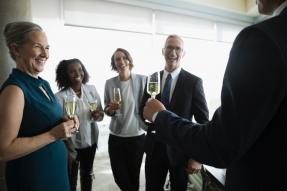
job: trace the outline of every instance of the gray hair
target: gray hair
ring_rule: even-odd
[[[24,44],[27,40],[27,35],[29,32],[36,31],[43,31],[43,29],[38,25],[34,23],[25,21],[21,21],[19,22],[13,22],[6,24],[5,28],[3,33],[5,38],[7,47],[10,49],[10,45],[13,43],[20,45]],[[15,58],[11,52],[10,50],[10,54],[13,59],[15,59]]]

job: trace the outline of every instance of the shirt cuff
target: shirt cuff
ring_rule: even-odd
[[[158,114],[158,112],[157,112],[153,114],[152,118],[152,122],[154,122]]]

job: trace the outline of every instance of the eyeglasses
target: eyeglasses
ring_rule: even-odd
[[[183,52],[183,49],[180,47],[167,46],[166,48],[165,46],[165,50],[168,52],[172,52],[171,51],[175,50],[176,53],[179,54]]]

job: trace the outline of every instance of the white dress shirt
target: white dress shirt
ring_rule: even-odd
[[[287,7],[287,1],[285,1],[278,7],[277,7],[273,13],[273,16],[276,16],[280,14],[284,9],[285,8]]]

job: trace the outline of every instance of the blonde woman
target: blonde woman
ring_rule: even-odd
[[[119,47],[111,57],[111,64],[112,70],[116,71],[118,75],[106,81],[105,88],[105,113],[111,117],[110,127],[109,146],[108,145],[110,161],[115,181],[122,191],[139,191],[139,179],[140,171],[143,155],[143,149],[145,137],[145,132],[144,130],[146,127],[139,114],[139,107],[142,97],[146,80],[146,77],[138,74],[132,74],[131,71],[133,67],[133,61],[128,51]],[[120,103],[115,101],[113,93],[115,87],[120,89],[122,99]]]

